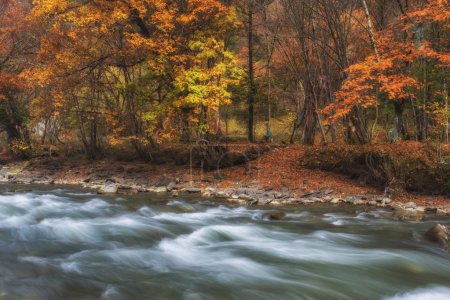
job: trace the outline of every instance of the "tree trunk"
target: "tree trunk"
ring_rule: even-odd
[[[368,6],[365,0],[361,0],[363,5],[365,14],[367,19],[367,28],[372,47],[375,54],[379,63],[380,59],[380,54],[379,54],[376,42],[374,33],[373,32],[373,27],[369,10]]]
[[[402,139],[406,139],[408,135],[407,132],[404,122],[403,114],[404,110],[404,105],[403,101],[394,101],[395,115],[396,120],[395,121],[395,126],[397,131],[399,135]]]
[[[250,1],[248,4],[248,94],[247,98],[248,106],[248,140],[253,143],[255,141],[254,134],[254,97],[255,91],[254,74],[253,39],[254,39],[253,34],[253,6]]]
[[[444,125],[445,126],[444,133],[444,141],[445,143],[449,143],[449,125],[450,127],[449,120],[449,102],[448,97],[447,82],[445,82],[444,85],[444,90],[445,96],[444,94],[445,108],[445,115],[446,121]]]

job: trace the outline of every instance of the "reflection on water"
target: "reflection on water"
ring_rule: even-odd
[[[292,208],[286,210],[286,217],[279,221],[267,221],[263,216],[267,208],[228,207],[203,200],[163,199],[146,195],[124,198],[101,198],[97,195],[71,189],[58,189],[21,193],[0,193],[0,299],[434,299],[450,299],[450,254],[422,240],[421,234],[436,221],[449,225],[447,220],[429,220],[423,223],[392,222],[387,211],[360,211],[356,208],[331,212],[323,208]]]

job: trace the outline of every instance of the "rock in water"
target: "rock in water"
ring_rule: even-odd
[[[396,207],[394,211],[393,217],[401,221],[420,221],[424,219],[425,217],[424,211],[414,208],[413,208]]]
[[[113,194],[117,193],[118,189],[118,186],[115,184],[108,184],[103,186],[98,190],[99,195],[100,194]]]
[[[283,211],[271,211],[263,214],[263,219],[266,219],[274,221],[275,220],[279,220],[283,219],[286,215]]]
[[[440,224],[436,224],[430,229],[425,233],[425,238],[431,242],[437,243],[444,247],[448,249],[450,249],[450,232],[448,228]]]

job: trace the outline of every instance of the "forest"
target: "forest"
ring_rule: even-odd
[[[450,300],[450,0],[0,0],[0,300],[120,299],[195,300],[324,300]]]
[[[5,151],[21,157],[31,157],[43,149],[54,148],[65,153],[83,153],[91,159],[98,159],[113,152],[132,151],[139,159],[152,160],[152,150],[166,144],[191,143],[199,140],[237,142],[278,142],[311,145],[360,145],[414,141],[441,146],[448,143],[450,110],[448,95],[450,30],[448,1],[440,0],[127,0],[0,0],[0,127]]]

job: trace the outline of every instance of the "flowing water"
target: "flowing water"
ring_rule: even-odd
[[[278,221],[267,220],[264,215],[270,208],[231,207],[200,199],[167,199],[149,195],[130,197],[103,197],[83,191],[67,188],[48,190],[37,187],[33,192],[0,192],[0,299],[251,299],[450,299],[450,254],[422,239],[422,234],[436,222],[449,225],[449,219],[430,219],[425,222],[398,222],[389,218],[389,212],[380,210],[365,211],[361,208],[335,208],[303,207],[286,209],[286,217]]]

